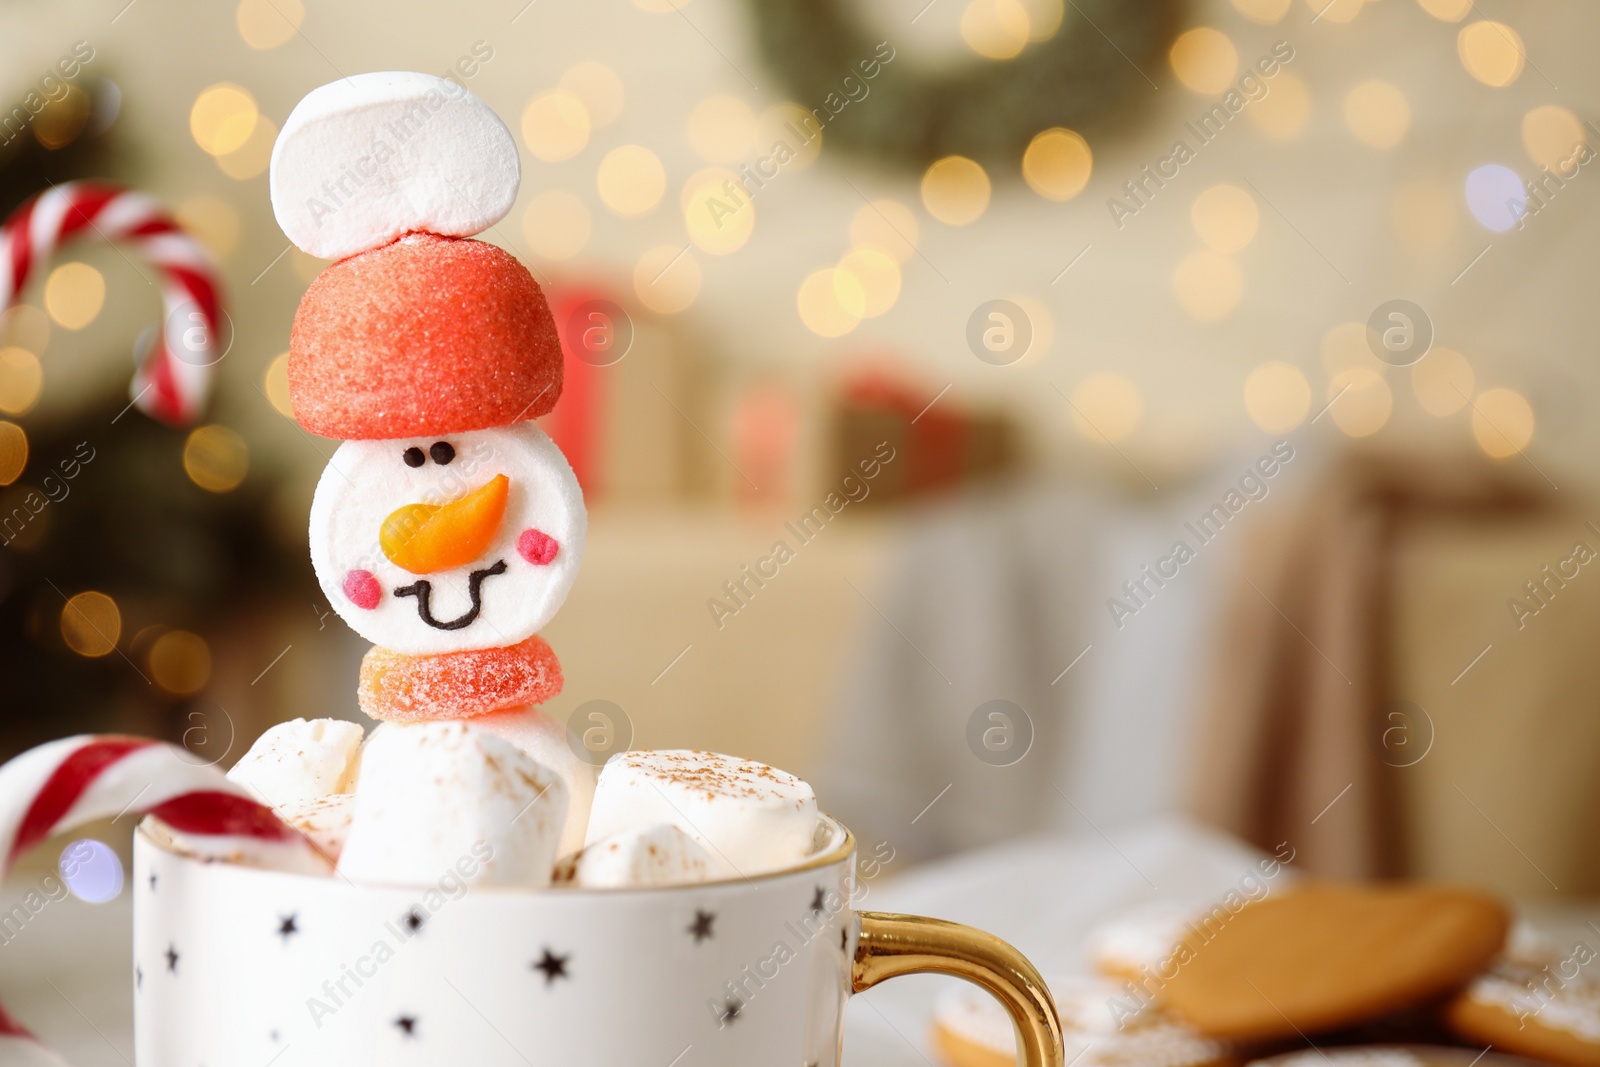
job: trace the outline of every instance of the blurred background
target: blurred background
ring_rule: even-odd
[[[89,238],[56,251],[5,316],[0,351],[0,758],[75,731],[165,735],[226,766],[270,723],[297,716],[355,717],[354,674],[364,648],[322,601],[307,556],[305,515],[332,443],[297,428],[287,402],[285,354],[296,301],[324,265],[288,245],[269,208],[267,169],[275,133],[305,92],[348,73],[396,68],[451,75],[499,111],[523,147],[522,194],[512,214],[487,234],[537,273],[568,341],[566,396],[545,423],[584,483],[592,524],[583,575],[548,633],[568,679],[553,714],[626,732],[638,747],[705,747],[759,758],[812,778],[827,808],[916,861],[1038,830],[1092,833],[1180,811],[1267,849],[1292,836],[1312,873],[1459,878],[1520,895],[1593,893],[1600,733],[1593,463],[1595,192],[1588,168],[1600,82],[1591,54],[1600,8],[1513,0],[869,0],[592,0],[588,3],[2,0],[0,21],[0,212],[74,177],[112,178],[160,197],[216,258],[232,328],[200,425],[173,429],[128,408],[134,350],[160,318],[156,273],[132,253]],[[603,352],[576,342],[594,300],[612,306]]]

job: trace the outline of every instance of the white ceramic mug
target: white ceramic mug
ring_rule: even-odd
[[[431,890],[358,887],[338,877],[314,877],[208,862],[175,852],[159,827],[145,825],[134,840],[136,1057],[139,1067],[343,1067],[591,1065],[602,1067],[837,1067],[847,997],[898,973],[937,972],[957,975],[987,986],[1014,1014],[1027,1067],[1062,1067],[1059,1022],[1044,983],[1024,957],[996,938],[952,923],[854,911],[856,844],[844,826],[824,818],[813,858],[799,867],[749,879],[641,890],[467,888],[460,871],[445,872]]]

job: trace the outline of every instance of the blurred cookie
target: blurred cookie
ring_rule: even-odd
[[[1191,932],[1168,972],[1161,974],[1157,998],[1204,1034],[1244,1042],[1299,1038],[1361,1023],[1413,1006],[1460,988],[1489,965],[1504,945],[1510,919],[1500,902],[1477,892],[1425,886],[1363,887],[1313,882],[1245,907],[1215,932]]]
[[[1533,1067],[1526,1060],[1465,1049],[1425,1045],[1368,1045],[1324,1048],[1311,1048],[1253,1061],[1246,1067],[1475,1067]]]
[[[1453,1032],[1464,1039],[1573,1067],[1600,1067],[1600,966],[1584,970],[1598,959],[1595,950],[1580,942],[1564,955],[1547,942],[1519,939],[1518,948],[1474,980],[1444,1008],[1444,1019]]]
[[[1198,899],[1145,904],[1116,915],[1093,928],[1087,936],[1087,950],[1091,963],[1098,972],[1110,978],[1139,982],[1145,971],[1156,972],[1173,954],[1178,945],[1189,935],[1191,923],[1199,916],[1206,915],[1206,905]]]
[[[1231,1048],[1224,1043],[1206,1038],[1154,1007],[1126,1017],[1113,1010],[1112,1003],[1120,994],[1119,986],[1097,978],[1051,980],[1050,988],[1061,1019],[1066,1060],[1078,1067],[1224,1067],[1236,1063]],[[1009,1016],[999,1002],[982,989],[963,982],[940,999],[934,1015],[934,1044],[947,1067],[1016,1067],[1015,1029]]]

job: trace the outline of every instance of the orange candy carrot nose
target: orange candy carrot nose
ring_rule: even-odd
[[[507,505],[509,479],[502,473],[460,499],[444,505],[409,504],[395,510],[382,523],[379,541],[384,554],[395,564],[413,574],[428,574],[473,563],[484,553],[501,525]]]

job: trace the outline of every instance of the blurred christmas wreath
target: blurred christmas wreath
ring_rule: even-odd
[[[981,57],[948,69],[931,69],[900,59],[889,76],[877,77],[897,53],[894,42],[862,20],[849,0],[750,0],[749,9],[764,58],[802,108],[810,109],[826,129],[827,141],[847,151],[908,168],[921,169],[939,158],[959,154],[985,163],[1017,161],[1035,134],[1056,126],[1083,132],[1123,120],[1140,93],[1154,96],[1144,68],[1170,44],[1181,6],[1178,0],[1063,0],[1044,0],[1025,6],[1021,0],[971,0],[963,20],[963,36]],[[873,103],[844,112],[850,102],[868,99]]]

